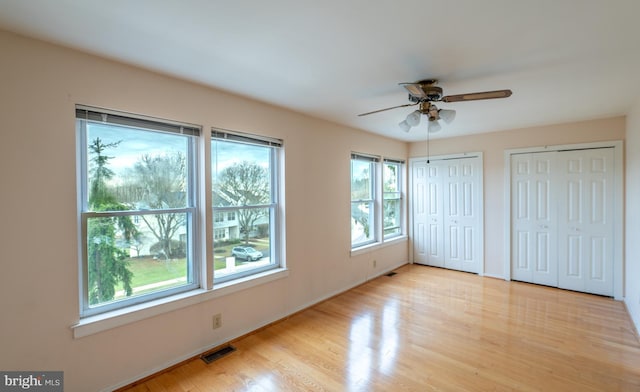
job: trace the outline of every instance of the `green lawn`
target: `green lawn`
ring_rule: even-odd
[[[178,285],[183,283],[172,281],[174,279],[185,278],[187,274],[187,265],[186,258],[171,260],[166,260],[154,259],[150,257],[129,258],[129,269],[133,274],[132,283],[131,285],[134,290],[134,295],[138,295],[147,292]],[[231,256],[231,250],[234,246],[245,245],[243,244],[217,246],[214,255],[214,270],[226,268],[226,257]],[[253,246],[256,250],[264,252],[268,250],[268,241],[255,240],[250,242],[248,246]],[[116,287],[116,291],[121,293],[116,295],[116,299],[124,297],[122,283],[118,283]],[[160,284],[142,290],[136,288],[155,284]],[[243,260],[236,260],[236,267],[247,262]],[[167,282],[164,286],[161,282]]]
[[[155,260],[151,257],[142,257],[140,258],[133,258],[129,259],[129,270],[133,273],[132,286],[134,288],[178,278],[185,277],[187,272],[187,264],[185,258],[173,260]],[[122,284],[120,282],[116,287],[116,291],[123,290]]]
[[[163,281],[186,276],[187,266],[186,258],[171,260],[154,260],[151,258],[137,258],[130,261],[130,269],[134,274],[132,287],[135,287],[157,282]]]

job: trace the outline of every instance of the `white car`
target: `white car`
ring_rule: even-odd
[[[237,246],[233,248],[231,252],[232,256],[234,256],[239,259],[244,259],[248,261],[253,261],[261,259],[263,256],[263,254],[252,247]]]

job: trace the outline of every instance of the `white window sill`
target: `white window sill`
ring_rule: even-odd
[[[165,313],[243,290],[287,277],[289,273],[286,268],[279,268],[216,285],[213,290],[198,289],[168,297],[89,317],[83,318],[76,324],[72,326],[74,339],[80,338]]]
[[[394,245],[401,242],[406,242],[408,238],[407,234],[400,236],[396,237],[387,240],[383,242],[378,242],[351,249],[350,256],[356,256],[361,254],[365,254],[379,249]]]

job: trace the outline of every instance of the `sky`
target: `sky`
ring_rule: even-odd
[[[113,158],[109,160],[109,168],[117,174],[123,174],[126,169],[133,167],[143,154],[158,155],[171,154],[179,150],[186,155],[188,143],[191,137],[183,135],[136,129],[132,133],[132,128],[110,124],[106,124],[94,122],[89,122],[87,129],[87,140],[89,144],[98,137],[106,144],[120,142],[119,146],[106,150],[105,155]],[[214,149],[211,155],[212,172],[219,171],[230,165],[244,161],[255,162],[267,168],[269,163],[269,149],[264,147],[241,143],[228,142],[216,143],[215,141],[211,143]]]
[[[105,155],[113,158],[109,160],[109,168],[118,174],[122,173],[124,169],[133,167],[143,154],[158,155],[171,154],[177,151],[186,152],[188,137],[183,135],[174,135],[161,132],[145,131],[141,131],[131,132],[130,128],[107,124],[95,123],[90,122],[88,128],[87,143],[90,143],[98,137],[106,144],[120,142],[118,146],[105,151]]]

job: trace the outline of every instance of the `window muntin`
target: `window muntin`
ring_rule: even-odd
[[[376,233],[376,197],[375,193],[376,179],[376,166],[378,158],[352,154],[351,165],[351,243],[353,248],[375,242],[377,238]]]
[[[402,196],[403,162],[385,159],[383,163],[383,230],[384,240],[402,235],[402,220],[403,216],[402,205]]]
[[[198,271],[194,266],[195,190],[195,144],[199,129],[194,126],[78,106],[76,112],[77,125],[80,143],[80,213],[82,254],[81,261],[81,315],[87,316],[174,294],[198,287]]]
[[[216,130],[212,131],[211,149],[212,201],[213,213],[225,216],[226,220],[214,220],[213,227],[214,231],[225,228],[225,235],[224,239],[214,238],[214,282],[222,282],[260,272],[280,266],[278,218],[279,211],[278,168],[281,141],[225,131]],[[254,248],[249,256],[243,248]]]

